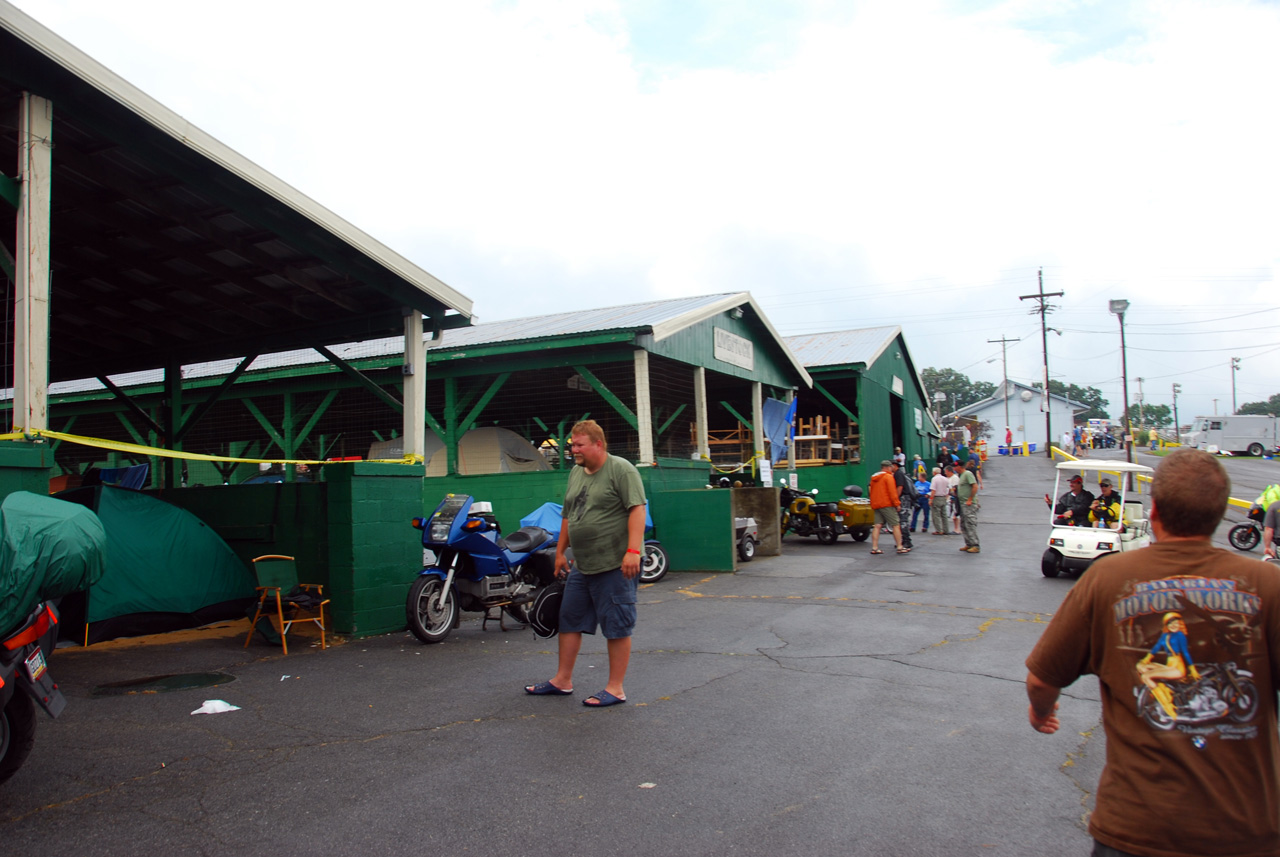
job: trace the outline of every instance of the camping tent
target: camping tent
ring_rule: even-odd
[[[552,469],[547,460],[529,441],[515,432],[505,428],[492,426],[474,429],[465,433],[458,444],[458,472],[462,475],[536,471]],[[426,477],[447,476],[447,459],[443,443],[435,434],[428,434],[424,445],[427,464]],[[369,453],[369,459],[400,459],[403,454],[403,440],[399,438],[373,443]]]
[[[94,509],[106,532],[105,571],[83,598],[76,595],[64,602],[66,634],[87,622],[87,634],[75,633],[75,639],[90,642],[195,627],[213,621],[242,616],[254,595],[255,582],[249,570],[224,541],[202,521],[186,511],[146,494],[107,485],[61,492],[57,497]]]

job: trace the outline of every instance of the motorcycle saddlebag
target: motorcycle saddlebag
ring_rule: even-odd
[[[559,614],[565,586],[562,582],[555,582],[539,591],[529,612],[530,625],[538,637],[546,639],[557,635],[559,627]]]

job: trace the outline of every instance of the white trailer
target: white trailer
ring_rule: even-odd
[[[1192,431],[1188,436],[1188,445],[1211,452],[1226,452],[1256,456],[1275,450],[1280,440],[1280,421],[1275,416],[1232,415],[1228,416],[1196,416]]]

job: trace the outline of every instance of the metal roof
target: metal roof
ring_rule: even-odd
[[[695,322],[687,321],[692,316],[706,317],[703,312],[714,308],[714,314],[734,305],[745,303],[750,297],[745,293],[726,293],[701,296],[650,301],[621,306],[569,311],[538,316],[477,324],[473,326],[445,331],[442,341],[428,344],[431,349],[446,349],[616,331],[654,329],[655,340],[665,338]]]
[[[962,407],[947,416],[961,416],[975,413],[992,403],[1004,401],[1004,381],[997,387],[994,395]],[[1050,399],[1058,400],[1067,404],[1077,411],[1083,411],[1088,410],[1090,406],[1068,398],[1059,394],[1049,393]],[[1037,397],[1042,395],[1040,388],[1033,387],[1010,379],[1009,384],[1011,389],[1023,390],[1031,392]],[[1010,396],[1018,394],[1015,392],[1011,392]]]
[[[50,380],[63,380],[146,369],[390,335],[403,331],[402,307],[417,308],[441,327],[464,323],[473,310],[471,300],[180,117],[6,2],[0,0],[0,164],[17,164],[16,108],[25,90],[52,102],[52,159]],[[14,210],[0,203],[0,235],[13,235]]]
[[[427,342],[429,350],[440,352],[497,344],[541,341],[606,332],[630,332],[660,340],[705,319],[738,306],[756,306],[748,293],[725,293],[692,297],[651,301],[615,307],[581,310],[478,324],[444,331],[441,339]],[[403,336],[395,336],[328,346],[334,354],[348,362],[403,354]],[[326,359],[312,349],[306,348],[259,355],[250,366],[248,372],[327,363]],[[182,366],[182,374],[185,379],[220,377],[234,370],[239,360],[229,359]],[[55,395],[106,389],[94,378],[83,378],[50,384],[50,393]],[[121,388],[159,383],[164,376],[159,370],[149,370],[111,378]],[[757,308],[758,316],[806,384],[810,383],[808,374]],[[2,390],[0,400],[11,398],[12,390]]]
[[[785,337],[786,343],[805,366],[810,368],[862,364],[870,366],[901,332],[901,326],[878,327]]]

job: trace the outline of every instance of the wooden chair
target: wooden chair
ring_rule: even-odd
[[[324,619],[324,609],[331,602],[324,597],[322,584],[299,584],[294,557],[281,555],[265,555],[252,559],[253,567],[257,582],[258,603],[244,646],[248,647],[260,619],[271,612],[270,600],[273,601],[279,624],[283,653],[287,655],[287,635],[294,622],[314,621],[320,630],[322,649],[327,648]],[[286,611],[291,618],[285,618]]]

